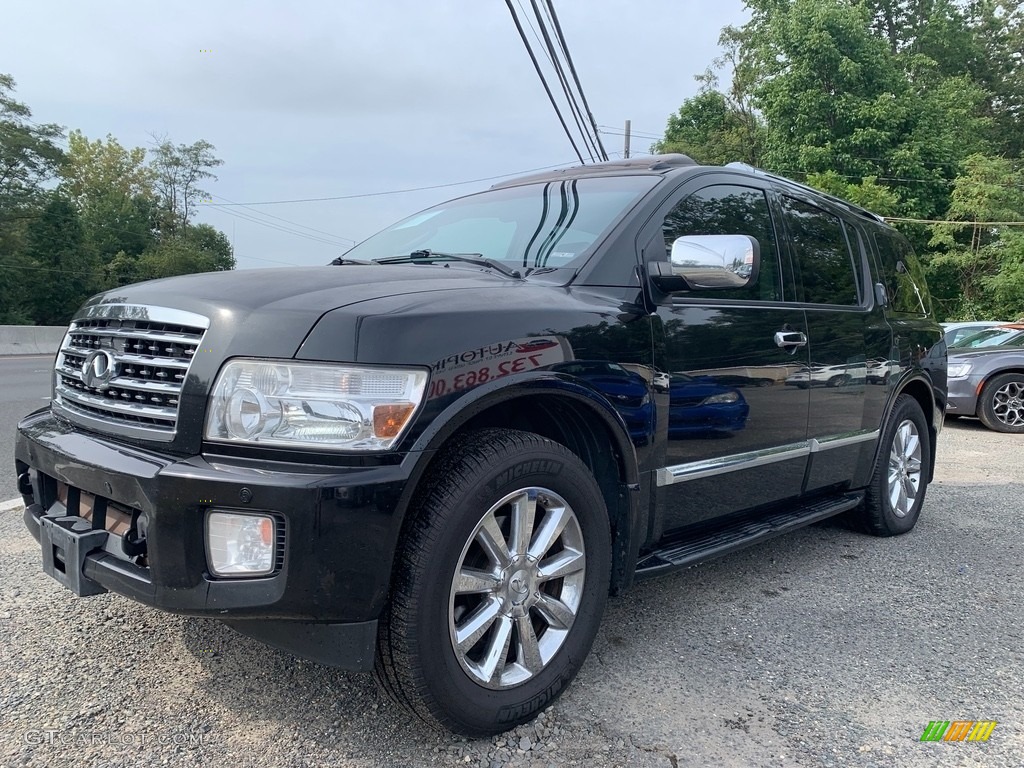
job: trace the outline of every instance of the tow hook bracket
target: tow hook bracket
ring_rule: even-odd
[[[42,516],[40,520],[40,539],[44,572],[52,577],[79,596],[90,596],[108,592],[106,588],[85,576],[83,570],[86,557],[90,552],[104,547],[108,534],[106,530],[93,530],[91,522],[77,516]]]

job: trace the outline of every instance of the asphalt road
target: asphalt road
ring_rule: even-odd
[[[14,472],[13,438],[18,421],[26,414],[44,405],[49,401],[53,356],[35,356],[0,357],[0,502],[15,498],[17,494]]]
[[[390,704],[366,677],[307,664],[236,634],[214,621],[164,615],[112,594],[79,600],[40,572],[38,545],[23,529],[19,513],[0,513],[0,765],[345,766],[704,766],[1009,767],[1024,764],[1024,603],[1021,599],[1024,442],[963,420],[949,423],[940,438],[938,475],[918,527],[908,536],[881,540],[854,533],[835,523],[820,525],[637,587],[609,604],[594,650],[571,689],[538,722],[493,739],[469,741],[429,731]],[[921,743],[920,736],[931,720],[996,720],[998,724],[987,743]]]

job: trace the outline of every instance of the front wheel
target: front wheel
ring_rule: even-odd
[[[442,457],[424,484],[425,495],[408,520],[396,560],[391,599],[380,626],[376,675],[389,695],[425,720],[471,737],[503,732],[531,719],[556,699],[581,667],[598,629],[608,589],[610,569],[610,533],[605,503],[594,477],[578,457],[559,444],[530,433],[494,428],[473,433]]]
[[[931,444],[927,422],[920,405],[914,398],[904,394],[899,396],[882,434],[875,469],[862,506],[855,514],[855,520],[866,532],[879,536],[892,536],[909,532],[916,524],[922,507],[928,482],[927,475],[931,460]]]
[[[1024,433],[1024,374],[1013,372],[997,375],[986,383],[979,398],[977,413],[979,418],[986,427],[994,431],[1017,434]]]

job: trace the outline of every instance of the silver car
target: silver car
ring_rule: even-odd
[[[947,416],[977,416],[987,428],[1000,432],[1024,434],[1024,334],[1019,334],[1010,345],[961,349],[951,348],[948,355],[948,392]]]

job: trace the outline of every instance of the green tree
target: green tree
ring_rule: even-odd
[[[907,84],[882,40],[871,33],[866,8],[816,0],[793,0],[785,10],[779,10],[759,23],[763,28],[763,39],[751,35],[750,44],[758,45],[754,56],[761,65],[762,78],[755,88],[755,100],[767,123],[765,163],[784,173],[835,172],[857,178],[876,174],[877,158],[891,154],[898,140],[910,107],[906,102]]]
[[[211,169],[224,164],[214,153],[215,147],[205,140],[199,140],[190,145],[183,144],[175,145],[165,138],[159,140],[152,151],[151,167],[155,175],[155,187],[159,201],[161,234],[172,236],[186,228],[190,223],[198,202],[209,194],[200,187],[206,180],[217,180]]]
[[[933,225],[931,246],[940,251],[931,260],[929,267],[945,315],[952,318],[974,319],[995,317],[1015,319],[1024,315],[1024,228],[1002,224],[1024,223],[1024,172],[1008,159],[977,154],[966,159],[962,173],[955,181],[948,216],[951,223]]]
[[[899,198],[889,187],[879,184],[876,177],[865,177],[858,183],[854,183],[832,171],[808,175],[806,180],[807,184],[827,193],[843,199],[883,216],[895,216],[899,214],[900,204]]]
[[[26,209],[38,204],[44,196],[43,183],[55,174],[63,159],[63,153],[55,142],[63,136],[63,128],[53,124],[38,125],[31,121],[31,110],[25,105],[13,99],[15,81],[8,75],[0,73],[0,226],[26,214]]]
[[[670,116],[664,138],[655,144],[655,151],[664,153],[677,152],[689,155],[699,162],[709,165],[720,165],[735,161],[757,164],[759,151],[759,136],[751,134],[746,118],[730,105],[725,95],[716,90],[706,89],[694,97],[686,100],[676,114]]]
[[[73,204],[61,195],[53,193],[40,215],[29,224],[23,271],[29,310],[32,321],[41,325],[63,325],[68,323],[73,313],[95,289],[97,272],[95,263],[85,254],[83,228]]]
[[[39,125],[31,121],[31,109],[13,98],[15,82],[9,75],[0,74],[0,323],[31,323],[31,309],[26,288],[32,278],[24,252],[29,222],[38,217],[46,198],[45,185],[60,165],[63,155],[56,142],[63,134],[63,128],[53,124]]]
[[[135,262],[132,275],[135,280],[145,280],[201,272],[230,270],[234,268],[235,261],[230,243],[224,234],[207,224],[191,225],[176,237],[163,240],[140,256]]]
[[[153,170],[145,164],[145,150],[141,148],[126,149],[113,137],[91,141],[79,131],[71,131],[65,163],[61,170],[61,189],[75,205],[80,215],[86,234],[86,242],[102,264],[108,264],[119,251],[134,256],[143,252],[153,241],[152,223],[156,198]]]
[[[1020,127],[1024,114],[1024,2],[1020,0],[977,0],[969,4],[972,26],[983,50],[983,59],[987,66],[979,72],[979,81],[990,94],[991,113],[994,123],[993,140],[999,152],[1007,156],[1020,157],[1024,152],[1024,134]]]

